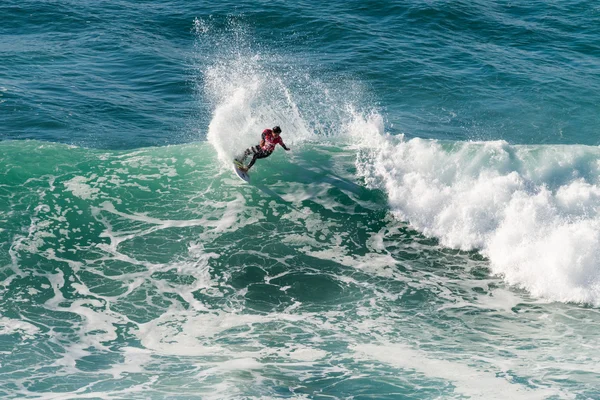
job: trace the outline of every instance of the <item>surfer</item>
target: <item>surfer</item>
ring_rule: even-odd
[[[236,157],[236,161],[240,164],[239,169],[247,172],[254,164],[257,159],[265,158],[271,155],[275,149],[276,145],[279,144],[287,151],[291,150],[284,143],[280,137],[281,129],[278,125],[270,129],[265,129],[262,133],[262,138],[259,145],[253,146],[245,150],[244,154],[240,157]],[[249,155],[253,155],[252,159],[246,167],[242,166],[245,160]]]

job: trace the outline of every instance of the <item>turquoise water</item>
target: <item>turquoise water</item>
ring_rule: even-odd
[[[225,399],[307,398],[324,399],[584,399],[600,397],[600,152],[598,134],[600,8],[592,2],[330,2],[325,6],[302,2],[40,2],[11,0],[1,3],[0,50],[0,162],[0,396],[4,398]],[[291,153],[280,149],[251,169],[251,185],[239,180],[230,168],[231,157],[257,141],[263,128],[279,124]]]

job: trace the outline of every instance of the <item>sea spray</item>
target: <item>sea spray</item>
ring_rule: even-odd
[[[197,63],[196,89],[203,99],[209,99],[212,117],[208,128],[207,139],[214,147],[222,164],[228,165],[233,157],[249,146],[257,144],[263,129],[278,125],[283,129],[282,136],[286,143],[294,147],[309,141],[318,142],[358,135],[361,121],[373,114],[382,117],[369,102],[369,97],[363,86],[351,79],[326,82],[301,62],[294,62],[296,55],[292,53],[273,53],[268,49],[253,42],[246,28],[234,19],[229,20],[225,27],[214,27],[209,20],[197,20],[195,24]],[[363,131],[364,136],[372,133]]]

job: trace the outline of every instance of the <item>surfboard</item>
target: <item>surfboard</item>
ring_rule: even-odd
[[[234,170],[239,178],[249,183],[250,182],[250,178],[249,174],[245,171],[242,170],[238,167],[242,166],[242,164],[238,162],[234,161],[233,166]]]

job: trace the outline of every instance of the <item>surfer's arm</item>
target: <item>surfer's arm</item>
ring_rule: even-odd
[[[266,133],[267,132],[263,131],[261,137],[260,146],[262,149],[265,144],[265,139]]]
[[[281,139],[279,142],[279,143],[286,151],[290,151],[290,147],[289,149]]]

